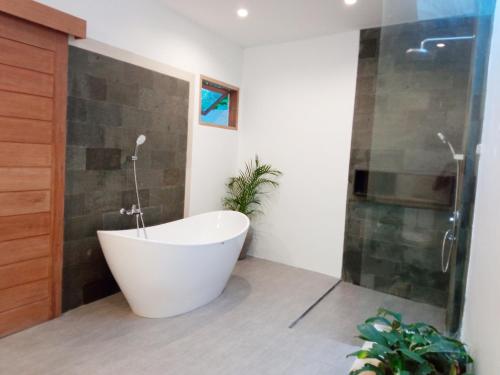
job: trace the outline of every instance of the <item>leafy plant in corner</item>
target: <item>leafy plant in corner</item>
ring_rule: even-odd
[[[467,366],[473,361],[462,342],[442,335],[432,326],[422,323],[407,324],[403,322],[401,314],[380,308],[378,314],[358,326],[361,339],[373,343],[371,348],[361,350],[350,355],[362,359],[372,359],[378,361],[378,365],[367,364],[359,370],[351,371],[350,375],[356,375],[371,372],[377,375],[456,375],[465,374]]]
[[[257,155],[255,159],[247,163],[244,169],[240,171],[238,176],[230,178],[227,184],[227,195],[224,199],[223,203],[225,208],[231,210],[240,212],[250,217],[262,212],[260,208],[262,204],[262,196],[269,191],[264,188],[276,188],[280,185],[274,178],[281,176],[282,172],[275,169],[269,164],[261,164]]]

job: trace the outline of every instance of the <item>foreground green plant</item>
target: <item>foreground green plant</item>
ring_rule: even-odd
[[[359,336],[364,341],[373,342],[371,349],[361,350],[350,355],[362,359],[374,359],[380,362],[378,366],[371,364],[366,364],[362,369],[351,371],[350,375],[357,375],[369,371],[379,375],[456,375],[465,374],[467,365],[473,362],[466,349],[465,345],[459,341],[444,336],[433,327],[424,323],[404,324],[400,314],[383,309],[379,309],[377,316],[370,318],[358,326]]]
[[[223,203],[225,208],[231,210],[240,212],[250,217],[262,212],[259,207],[262,205],[262,196],[267,193],[265,187],[277,188],[279,184],[274,178],[281,176],[283,174],[279,170],[273,169],[271,165],[267,164],[261,164],[257,155],[254,160],[246,163],[244,170],[240,171],[238,176],[230,178],[227,187],[227,197],[225,197]]]

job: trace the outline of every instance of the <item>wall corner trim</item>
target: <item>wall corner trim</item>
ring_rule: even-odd
[[[63,12],[32,0],[22,0],[18,1],[6,0],[0,0],[0,12],[20,18],[61,32],[78,38],[86,38],[86,21],[82,19]]]

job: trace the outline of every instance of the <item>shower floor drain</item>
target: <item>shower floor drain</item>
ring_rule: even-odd
[[[339,280],[317,300],[303,313],[294,321],[290,324],[288,328],[292,329],[303,319],[318,305],[322,302],[322,300],[328,296],[342,281],[343,280]]]

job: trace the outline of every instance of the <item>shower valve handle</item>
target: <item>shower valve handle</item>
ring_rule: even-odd
[[[120,210],[120,214],[123,215],[132,216],[137,215],[141,215],[143,214],[141,209],[137,208],[138,207],[134,204],[133,204],[130,210],[125,210],[127,209],[123,208]]]

